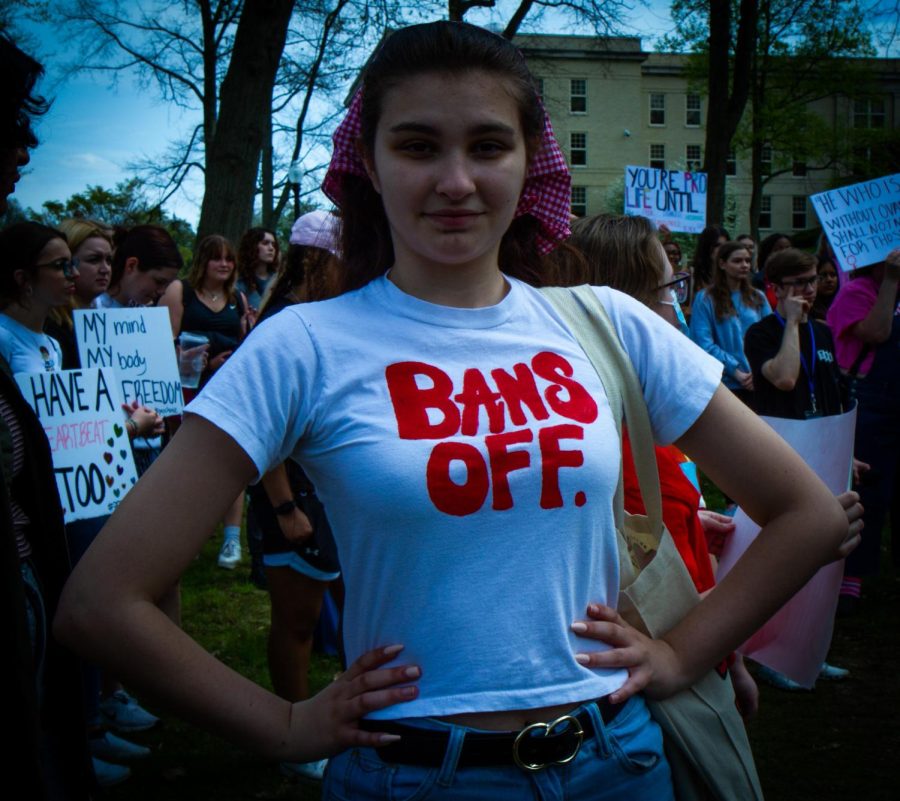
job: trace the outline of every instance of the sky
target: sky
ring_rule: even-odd
[[[134,175],[128,164],[162,154],[173,133],[191,130],[200,116],[160,100],[153,87],[140,87],[128,76],[121,76],[117,86],[111,85],[108,76],[79,75],[65,80],[54,53],[59,53],[58,27],[32,26],[28,29],[38,41],[39,52],[34,54],[45,63],[47,74],[38,90],[53,99],[52,109],[39,121],[37,130],[41,143],[32,153],[32,160],[17,188],[15,197],[22,206],[37,209],[47,200],[63,200],[93,184],[110,188]],[[671,31],[673,26],[669,12],[670,0],[646,0],[643,6],[636,3],[631,19],[622,26],[622,33],[641,36],[643,49],[650,50],[656,37]],[[167,211],[196,225],[203,186],[196,179],[164,205]],[[571,33],[547,18],[539,31],[543,33]],[[489,17],[473,13],[466,19],[484,25]]]

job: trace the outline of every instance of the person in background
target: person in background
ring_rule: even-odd
[[[753,379],[743,348],[744,334],[751,325],[772,312],[765,296],[750,285],[750,253],[738,242],[727,242],[719,247],[716,259],[716,269],[711,286],[699,293],[694,302],[690,324],[691,337],[701,347],[720,361],[724,365],[723,383],[747,404],[753,388]]]
[[[774,233],[767,236],[760,242],[757,263],[757,270],[753,277],[753,285],[764,292],[770,306],[774,306],[777,301],[773,286],[766,281],[766,264],[770,256],[782,250],[792,247],[792,243],[789,237],[781,233]]]
[[[759,268],[756,262],[756,243],[751,235],[745,233],[738,236],[735,241],[741,243],[748,251],[751,257],[751,269],[754,274],[758,272]]]
[[[255,312],[261,309],[262,300],[267,288],[279,270],[280,258],[280,250],[276,232],[265,228],[255,227],[245,232],[239,243],[237,257],[237,289],[246,296],[251,309]]]
[[[713,283],[716,271],[718,247],[730,240],[730,236],[726,229],[717,225],[710,225],[705,228],[699,236],[691,262],[690,269],[692,280],[691,302],[700,291]]]
[[[267,472],[259,484],[249,486],[248,529],[251,514],[263,532],[263,561],[271,605],[271,623],[268,640],[268,666],[273,688],[279,696],[293,702],[309,698],[308,672],[314,632],[322,610],[325,593],[331,587],[340,602],[342,593],[336,548],[325,510],[310,480],[295,461],[289,459]],[[260,322],[295,304],[332,297],[337,293],[338,220],[331,213],[314,211],[299,217],[292,228],[290,244],[281,272],[269,287],[260,312]],[[327,760],[310,762],[283,761],[280,768],[285,775],[322,780]]]
[[[594,217],[580,218],[573,223],[570,242],[586,257],[590,271],[589,282],[594,285],[608,286],[631,295],[680,330],[680,322],[676,313],[678,302],[673,284],[673,266],[650,221],[646,217],[603,214]],[[663,519],[699,593],[705,593],[715,585],[715,560],[708,547],[707,536],[715,541],[723,541],[736,527],[730,517],[701,508],[702,494],[681,469],[688,459],[674,446],[655,446],[663,508]],[[758,708],[758,691],[739,654],[729,661],[729,670],[735,690],[737,703],[743,717],[751,718]],[[632,514],[646,514],[635,469],[630,440],[626,431],[623,435],[623,469],[625,510]]]
[[[860,602],[863,578],[877,574],[879,569],[882,530],[887,520],[900,470],[900,317],[897,313],[900,294],[900,247],[891,251],[883,262],[855,270],[841,287],[827,313],[827,322],[834,336],[838,364],[858,405],[855,441],[855,456],[872,467],[859,488],[864,509],[866,533],[859,548],[847,559],[839,606],[839,612],[851,613],[856,611]],[[900,567],[900,520],[891,519],[891,546],[895,568]]]
[[[200,380],[200,390],[233,353],[252,326],[253,314],[243,293],[236,288],[235,252],[231,243],[221,235],[206,236],[197,246],[191,269],[185,280],[175,280],[169,285],[160,301],[169,311],[173,335],[176,339],[182,332],[201,334],[209,339],[208,360]],[[217,561],[219,567],[232,570],[242,561],[240,536],[244,507],[244,493],[240,492],[223,518],[223,541]]]
[[[817,251],[817,271],[819,278],[816,296],[810,315],[815,319],[825,321],[827,317],[827,313],[841,285],[840,272],[835,256],[826,235],[822,233]]]
[[[840,376],[831,332],[825,324],[810,317],[817,293],[818,277],[816,256],[788,247],[771,255],[766,262],[766,279],[774,288],[777,300],[775,311],[750,327],[745,335],[745,351],[753,373],[754,387],[751,404],[759,415],[799,420],[843,413]],[[764,680],[781,689],[796,691],[804,688],[788,677],[762,664],[757,674]],[[818,678],[841,681],[850,671],[824,662]],[[855,476],[869,465],[859,463],[853,467]],[[854,504],[859,497],[852,492]]]
[[[70,566],[63,525],[63,514],[47,439],[41,423],[20,392],[6,360],[0,356],[0,524],[2,531],[0,550],[0,615],[5,637],[5,692],[4,723],[9,736],[3,747],[9,794],[37,801],[89,801],[94,782],[86,734],[86,719],[82,701],[80,661],[49,632]],[[31,121],[48,110],[49,104],[34,91],[44,68],[0,33],[0,212],[5,212],[22,170],[29,160],[29,150],[38,144]],[[122,768],[117,778],[127,778],[127,769]]]
[[[108,290],[95,298],[94,308],[141,307],[155,305],[171,282],[175,280],[184,263],[177,246],[169,233],[160,226],[148,224],[117,230],[114,239],[112,270]]]

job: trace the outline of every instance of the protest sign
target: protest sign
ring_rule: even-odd
[[[183,400],[168,309],[141,307],[116,309],[74,310],[74,327],[82,367],[109,367],[114,370],[122,400],[127,403],[137,400],[165,416],[182,414]]]
[[[881,262],[893,248],[900,247],[900,173],[824,192],[811,196],[811,201],[842,270],[847,271]]]
[[[646,216],[659,226],[664,224],[673,232],[699,233],[705,228],[707,177],[705,173],[659,169],[626,165],[625,173],[624,214],[631,216]]]
[[[66,522],[106,515],[113,511],[138,478],[127,433],[116,380],[112,370],[95,368],[33,373],[18,373],[15,378],[25,398],[36,414],[48,438],[52,454],[53,465]]]
[[[805,687],[813,686],[830,647],[834,619],[843,572],[843,561],[837,561],[825,566],[757,632],[739,649],[741,653],[788,676]],[[807,463],[835,495],[848,489],[853,448],[856,408],[846,414],[802,420],[762,417]],[[740,508],[735,518],[736,530],[728,540],[721,557],[717,577],[720,582],[761,530]]]

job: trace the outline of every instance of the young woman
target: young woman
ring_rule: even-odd
[[[817,252],[817,266],[818,282],[816,298],[809,316],[814,319],[825,321],[830,307],[841,285],[839,268],[827,237],[823,234],[820,238],[819,246]]]
[[[699,346],[719,360],[724,367],[723,383],[743,400],[748,401],[753,388],[752,374],[743,349],[744,336],[749,326],[771,313],[771,309],[764,295],[750,285],[750,253],[738,242],[727,242],[719,247],[716,260],[717,266],[712,285],[699,293],[694,303],[690,326],[692,338]]]
[[[108,290],[94,300],[95,308],[109,308],[154,305],[162,296],[169,284],[174,281],[183,266],[183,260],[176,244],[169,233],[162,227],[154,225],[141,225],[117,231],[114,241],[114,256]]]
[[[201,378],[201,388],[232,354],[252,324],[250,308],[243,293],[235,289],[236,276],[234,251],[230,242],[222,236],[212,235],[203,239],[198,245],[190,272],[186,280],[176,280],[169,285],[159,303],[169,309],[173,335],[177,338],[183,331],[201,334],[209,338],[209,348],[205,356],[208,360]],[[224,537],[218,560],[218,566],[233,570],[241,561],[240,531],[244,508],[244,493],[240,492],[223,519]]]
[[[691,269],[693,285],[692,298],[701,290],[712,284],[716,270],[716,258],[719,246],[730,240],[730,235],[722,226],[710,225],[705,228],[699,236],[691,262]]]
[[[239,244],[237,261],[238,269],[237,287],[239,291],[245,294],[252,309],[259,310],[267,288],[278,272],[280,257],[280,249],[275,232],[264,228],[256,227],[248,230],[242,237]]]
[[[56,629],[66,641],[120,665],[199,721],[275,759],[307,760],[332,755],[323,793],[326,798],[388,798],[428,791],[430,798],[522,798],[565,783],[568,799],[673,797],[660,736],[639,693],[668,696],[693,682],[752,632],[830,556],[848,529],[841,507],[791,451],[718,383],[719,366],[641,304],[608,288],[597,289],[640,376],[659,441],[677,441],[720,486],[735,494],[763,528],[756,546],[724,582],[663,639],[651,640],[624,625],[613,609],[618,581],[612,505],[620,448],[603,388],[572,335],[533,284],[546,279],[546,252],[568,235],[569,177],[521,54],[504,38],[466,24],[439,22],[395,31],[368,63],[361,90],[335,137],[336,149],[324,187],[341,207],[347,292],[333,300],[291,307],[260,326],[192,405],[178,436],[120,507],[90,559],[112,576],[101,589],[77,572],[67,589]],[[157,612],[152,601],[191,561],[214,522],[242,486],[292,454],[317,486],[333,527],[345,580],[344,638],[349,660],[384,642],[403,642],[416,664],[340,680],[306,702],[290,704],[230,671]],[[537,721],[552,722],[556,736],[535,738]],[[421,673],[417,686],[384,689]],[[766,480],[773,461],[780,466],[778,482]],[[521,769],[523,762],[547,766],[538,772]],[[152,500],[167,497],[165,514]]]

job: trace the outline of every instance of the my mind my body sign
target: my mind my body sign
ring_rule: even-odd
[[[848,271],[883,261],[889,252],[900,245],[900,173],[812,195],[811,200],[842,270]]]
[[[114,370],[123,402],[130,403],[135,400],[153,409],[164,417],[181,414],[183,407],[183,399],[169,315],[166,308],[112,308],[74,311],[74,327],[82,367],[106,367]]]
[[[59,371],[17,374],[15,378],[25,398],[35,412],[48,438],[58,488],[67,522],[110,514],[137,480],[137,476],[120,402],[117,384],[112,369],[79,369]]]
[[[706,207],[707,177],[705,173],[685,171],[674,171],[637,166],[625,166],[624,213],[628,216],[646,216],[659,226],[664,224],[673,232],[700,233],[706,226]]]

